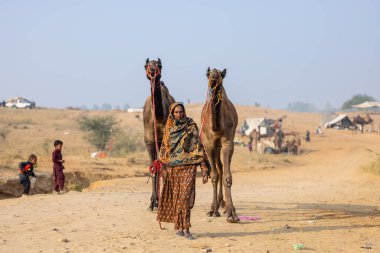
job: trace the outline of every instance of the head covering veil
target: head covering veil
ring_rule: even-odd
[[[195,122],[190,118],[186,116],[185,109],[181,103],[173,103],[169,108],[170,113],[166,125],[159,155],[159,160],[165,165],[171,167],[202,163],[207,161],[207,157],[203,146],[200,140],[198,128]],[[176,106],[182,106],[184,111],[184,117],[179,120],[175,120],[173,113]]]

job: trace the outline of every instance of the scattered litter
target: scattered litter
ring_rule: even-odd
[[[68,243],[70,241],[68,240],[70,239],[65,238],[61,239],[61,242],[65,242]]]
[[[293,244],[293,249],[296,250],[301,250],[305,248],[304,244],[300,243],[295,243],[297,244]]]
[[[314,220],[309,220],[305,221],[306,223],[311,224],[317,222]]]
[[[287,224],[285,224],[283,228],[288,229],[293,228],[291,227]]]
[[[69,135],[71,133],[67,131],[66,132],[65,130],[64,135]]]
[[[259,216],[238,216],[241,221],[254,221],[261,220],[261,217]]]
[[[200,252],[205,253],[212,252],[212,249],[210,248],[205,248],[207,249],[202,249],[202,251]]]
[[[100,152],[93,152],[89,155],[93,158],[103,158],[107,157],[107,153],[103,151],[98,151]]]

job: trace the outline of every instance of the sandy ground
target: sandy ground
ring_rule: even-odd
[[[231,224],[226,222],[226,217],[210,218],[205,215],[211,204],[211,184],[202,185],[199,177],[197,181],[197,193],[195,206],[192,212],[192,231],[196,239],[192,241],[176,237],[172,224],[165,224],[166,230],[160,230],[156,221],[156,213],[147,210],[150,193],[150,184],[146,184],[146,177],[135,177],[96,182],[83,192],[72,192],[62,195],[36,195],[26,198],[5,199],[0,201],[0,252],[204,252],[208,250],[214,252],[294,252],[293,245],[297,243],[303,243],[307,252],[380,252],[380,177],[364,171],[363,167],[373,161],[380,153],[380,134],[353,134],[344,131],[330,130],[323,137],[313,136],[311,143],[303,144],[304,152],[300,157],[283,155],[278,155],[274,163],[269,156],[258,157],[244,148],[236,148],[232,189],[235,206],[239,215],[259,217],[259,220]],[[242,157],[248,157],[244,163]]]

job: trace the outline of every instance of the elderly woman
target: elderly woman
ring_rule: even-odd
[[[160,222],[169,222],[175,224],[174,228],[178,230],[176,234],[179,236],[184,236],[188,239],[194,239],[190,232],[190,216],[191,210],[194,205],[195,193],[196,166],[200,166],[202,170],[203,183],[207,183],[209,175],[207,157],[200,140],[196,123],[190,118],[186,116],[185,109],[183,105],[179,103],[175,103],[170,106],[170,113],[165,128],[163,140],[160,151],[160,161],[163,165],[163,187],[161,196],[159,200],[157,219]]]

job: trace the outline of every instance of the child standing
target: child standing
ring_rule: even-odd
[[[35,182],[36,178],[34,171],[33,173],[34,167],[34,166],[37,162],[37,156],[33,154],[31,154],[27,162],[21,162],[19,165],[19,174],[20,184],[22,184],[24,189],[23,192],[22,196],[25,197],[29,195],[31,185],[31,181]]]
[[[53,175],[54,193],[59,194],[60,194],[64,193],[64,185],[65,177],[63,173],[63,169],[64,169],[63,163],[66,161],[62,159],[62,155],[61,150],[62,150],[63,142],[60,140],[56,140],[54,143],[54,151],[52,152],[53,170]]]

